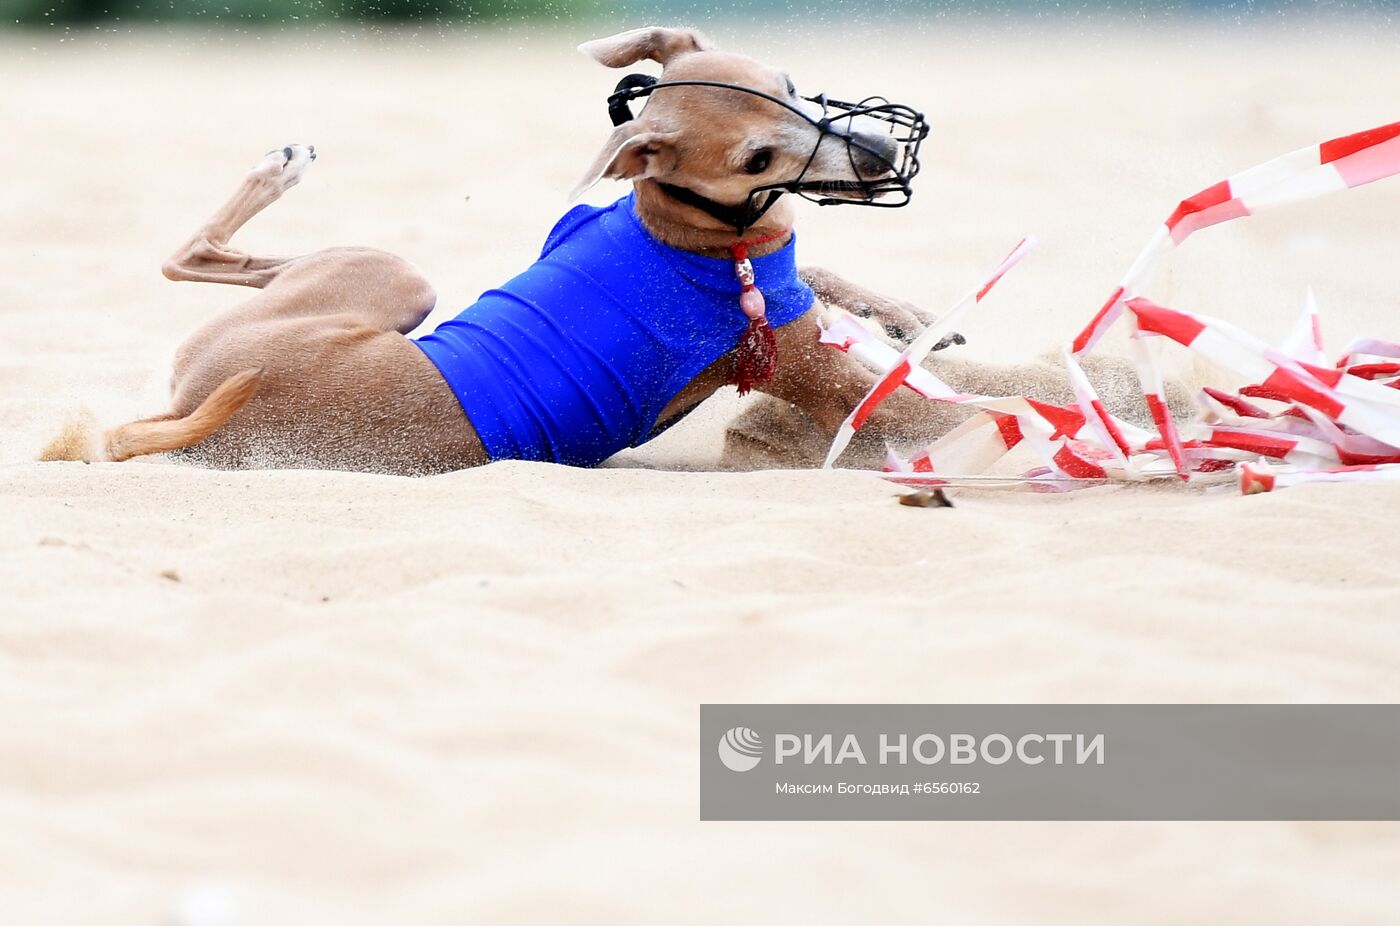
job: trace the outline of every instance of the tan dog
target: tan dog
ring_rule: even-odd
[[[298,181],[316,156],[312,147],[290,146],[270,153],[248,174],[235,196],[164,265],[168,279],[250,285],[261,292],[197,331],[176,353],[170,412],[117,427],[106,436],[111,460],[187,448],[208,464],[228,467],[301,466],[416,474],[469,467],[488,462],[489,454],[439,370],[405,335],[421,323],[436,302],[433,288],[406,260],[366,248],[335,248],[296,258],[255,258],[229,245],[236,231]],[[783,178],[804,168],[809,179],[858,180],[845,150],[827,150],[811,125],[758,97],[687,86],[652,98],[640,117],[616,129],[579,188],[605,177],[634,182],[639,218],[654,238],[687,252],[723,258],[737,238],[734,229],[664,193],[660,182],[686,186],[719,203],[742,203],[759,178]],[[820,300],[806,315],[777,329],[777,374],[759,389],[774,399],[769,408],[750,413],[730,435],[735,449],[761,450],[760,462],[807,462],[818,442],[830,436],[873,383],[872,374],[845,354],[818,343],[819,321],[829,304],[856,311],[912,338],[928,320],[916,308],[854,286],[825,270],[802,271]],[[581,49],[609,67],[625,67],[647,58],[663,64],[663,80],[704,79],[749,87],[780,98],[796,97],[787,74],[745,57],[718,52],[691,30],[648,28],[588,43]],[[1071,398],[1052,368],[1041,364],[1009,370],[958,364],[950,372],[955,384],[980,391],[1033,391],[1052,401]],[[902,394],[890,398],[866,431],[929,438],[959,422],[966,413]],[[662,428],[732,381],[733,357],[716,360],[666,403],[657,423]],[[791,228],[793,197],[785,197],[745,233],[751,239]],[[756,257],[785,246],[782,238],[754,250]],[[765,417],[774,418],[778,439],[763,435]]]

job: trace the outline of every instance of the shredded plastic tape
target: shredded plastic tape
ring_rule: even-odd
[[[1361,337],[1348,344],[1334,364],[1326,361],[1316,301],[1310,292],[1296,324],[1281,344],[1272,347],[1226,321],[1159,305],[1143,294],[1163,258],[1198,230],[1267,209],[1362,185],[1400,173],[1400,121],[1299,150],[1233,176],[1182,201],[1154,235],[1095,316],[1062,353],[1075,402],[1058,406],[1027,397],[959,394],[921,364],[934,345],[964,319],[1035,246],[1027,237],[982,282],[900,353],[848,315],[840,317],[822,333],[822,342],[850,353],[879,374],[873,387],[839,429],[824,463],[829,469],[888,397],[904,387],[931,401],[970,406],[980,411],[906,460],[890,450],[881,477],[910,485],[1020,486],[1055,491],[1118,482],[1177,479],[1195,484],[1236,482],[1246,494],[1305,483],[1400,480],[1400,342]],[[1108,413],[1078,362],[1120,320],[1128,327],[1133,363],[1156,431],[1147,431]],[[1190,422],[1176,422],[1168,409],[1158,349],[1174,342],[1238,376],[1245,384],[1234,392],[1207,388],[1199,395],[1200,413]],[[1015,447],[1026,447],[1042,465],[1018,477],[989,476],[985,472]]]

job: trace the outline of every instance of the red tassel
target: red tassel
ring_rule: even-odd
[[[756,385],[770,382],[776,372],[777,342],[775,333],[764,317],[751,320],[736,349],[735,366],[735,381],[740,395],[747,394]]]
[[[777,338],[765,315],[766,307],[762,292],[756,287],[753,268],[748,259],[749,247],[777,240],[789,234],[790,230],[783,231],[747,241],[742,240],[730,246],[735,265],[735,272],[741,284],[740,309],[751,320],[736,349],[734,381],[741,396],[747,394],[757,385],[771,381],[775,374],[777,358]]]

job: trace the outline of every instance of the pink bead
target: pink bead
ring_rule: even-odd
[[[761,291],[755,288],[743,291],[740,295],[740,306],[745,315],[751,319],[759,319],[764,317],[766,312],[766,302]]]

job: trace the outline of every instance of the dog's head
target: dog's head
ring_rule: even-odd
[[[741,207],[756,188],[801,180],[807,189],[834,200],[867,201],[878,195],[878,181],[895,175],[902,147],[879,120],[858,114],[832,119],[820,103],[801,98],[788,73],[741,55],[720,52],[695,30],[648,27],[585,43],[579,49],[608,67],[623,68],[649,58],[662,64],[660,83],[639,116],[617,127],[577,188],[575,197],[604,177],[625,180],[654,180],[691,190],[717,203]]]

